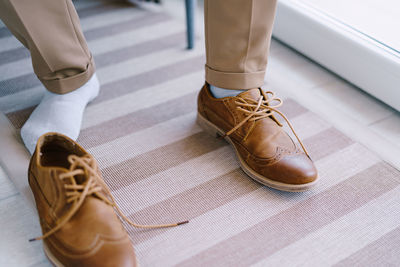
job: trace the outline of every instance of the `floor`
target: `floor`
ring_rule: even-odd
[[[312,111],[317,112],[329,122],[353,138],[371,149],[396,168],[400,169],[400,113],[394,110],[355,87],[294,51],[277,40],[272,40],[271,53],[266,79],[266,87],[277,92],[279,95],[292,97]],[[8,231],[3,231],[0,246],[0,266],[50,266],[41,251],[41,242],[28,243],[28,239],[40,233],[40,229],[35,213],[18,192],[4,172],[0,167],[0,209],[3,213],[0,217],[0,225]],[[166,1],[165,10],[183,21],[183,5],[177,1]],[[201,10],[199,8],[198,23],[201,23]]]
[[[400,163],[399,159],[400,151],[400,112],[397,111],[352,85],[288,47],[277,41],[273,41],[272,46],[272,51],[266,77],[266,83],[273,89],[286,94],[294,96],[303,104],[313,111],[317,112],[328,121],[354,139],[362,143],[377,153],[385,160],[400,169]]]

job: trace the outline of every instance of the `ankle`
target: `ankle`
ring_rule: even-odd
[[[232,97],[237,95],[247,90],[245,90],[229,89],[217,87],[213,85],[210,84],[209,89],[210,87],[210,91],[213,96],[213,97],[217,98]]]
[[[79,88],[66,94],[57,94],[50,92],[46,92],[40,103],[32,113],[27,121],[21,129],[21,136],[28,150],[33,153],[37,141],[40,136],[48,132],[57,132],[67,136],[74,140],[76,140],[79,134],[84,110],[87,104],[95,98],[99,93],[99,82],[95,73],[89,81]]]

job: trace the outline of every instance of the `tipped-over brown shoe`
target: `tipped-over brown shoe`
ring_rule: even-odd
[[[42,229],[43,235],[30,241],[43,239],[45,253],[51,262],[57,266],[136,266],[135,254],[129,238],[114,210],[115,208],[119,215],[130,224],[137,227],[147,228],[170,227],[185,223],[166,225],[158,225],[148,226],[135,224],[125,217],[119,209],[107,186],[102,179],[95,159],[78,144],[65,136],[57,133],[48,133],[39,138],[36,148],[30,162],[28,177],[30,186],[34,195]]]
[[[290,123],[282,113],[276,109],[283,102],[271,92],[265,92],[260,88],[248,90],[234,97],[214,98],[209,89],[209,85],[205,84],[198,95],[198,124],[210,133],[224,137],[234,148],[242,169],[253,179],[267,186],[284,191],[304,191],[314,186],[317,180],[317,171],[304,146],[294,131]],[[288,134],[282,128],[282,124],[273,116],[275,112],[281,115],[287,122],[300,143],[302,148],[298,148]]]

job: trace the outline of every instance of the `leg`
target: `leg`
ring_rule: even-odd
[[[188,49],[192,49],[194,47],[195,37],[195,12],[197,0],[185,0],[186,17],[187,31],[187,35]]]
[[[80,27],[78,16],[71,1],[51,0],[29,1],[31,0],[0,0],[0,17],[15,36],[30,50],[34,72],[48,90],[55,93],[62,94],[72,91],[80,87],[86,83],[94,73],[94,63]]]
[[[24,0],[0,0],[0,17],[15,36],[30,50],[34,72],[48,91],[39,105],[34,111],[21,130],[21,135],[28,150],[32,153],[39,135],[52,131],[62,133],[74,139],[78,138],[84,108],[88,102],[98,95],[99,86],[97,78],[94,74],[95,70],[94,62],[81,30],[78,16],[71,0],[42,0],[38,1]]]
[[[206,81],[211,84],[218,87],[230,89],[249,89],[259,87],[263,85],[264,78],[276,6],[276,0],[205,0],[205,25],[207,61],[206,66]]]
[[[215,133],[223,137],[233,146],[241,166],[245,173],[255,180],[270,187],[287,191],[304,191],[314,186],[317,180],[317,171],[307,151],[292,127],[290,127],[301,147],[299,147],[283,129],[281,123],[273,114],[279,113],[290,126],[292,126],[282,112],[276,109],[282,105],[282,101],[271,92],[265,92],[260,88],[263,84],[276,4],[276,0],[205,0],[205,16],[207,58],[206,71],[206,83],[200,92],[198,98],[198,123],[215,136]]]

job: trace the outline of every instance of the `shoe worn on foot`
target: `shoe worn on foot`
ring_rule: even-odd
[[[43,239],[45,254],[55,266],[136,266],[136,259],[130,239],[113,209],[114,203],[110,198],[108,189],[103,182],[94,158],[90,155],[78,144],[65,136],[55,133],[48,133],[39,138],[35,152],[31,159],[29,169],[29,183],[35,198],[43,236],[32,240]]]
[[[317,171],[304,146],[287,119],[277,108],[282,104],[282,100],[276,98],[272,92],[265,92],[260,88],[248,90],[234,97],[214,98],[209,91],[209,85],[205,84],[198,95],[198,123],[209,132],[222,136],[233,146],[242,168],[250,177],[263,184],[276,189],[287,191],[304,191],[314,186],[317,180]],[[275,118],[274,113],[280,114],[287,122],[301,145],[300,149],[282,128],[282,124]]]

